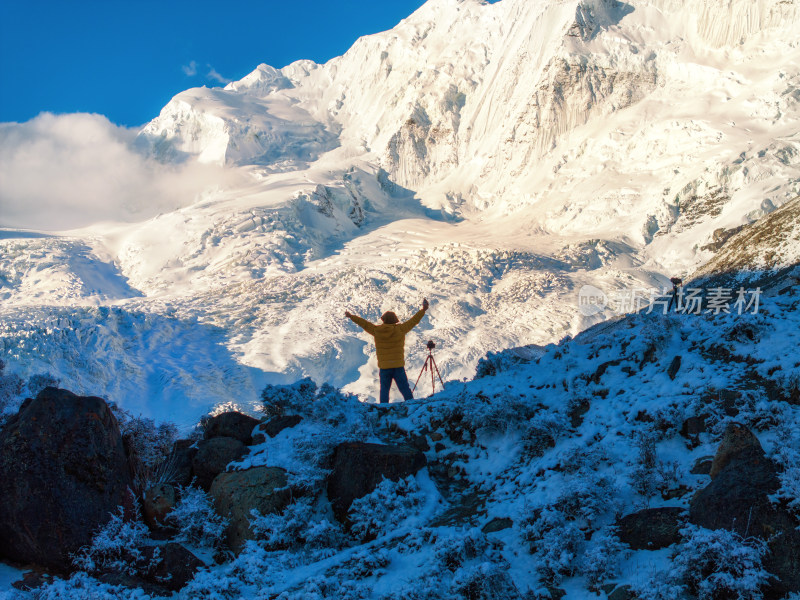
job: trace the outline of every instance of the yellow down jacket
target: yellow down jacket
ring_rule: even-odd
[[[404,345],[406,334],[419,323],[426,311],[424,309],[419,311],[408,320],[402,323],[377,325],[355,315],[350,316],[351,320],[375,338],[375,343],[377,354],[378,365],[380,369],[387,369],[405,366]]]

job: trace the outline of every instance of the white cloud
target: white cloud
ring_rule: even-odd
[[[186,76],[191,77],[196,75],[198,71],[198,65],[196,61],[192,60],[188,65],[183,65],[182,68]]]
[[[208,78],[218,82],[224,84],[230,83],[232,80],[225,77],[218,72],[211,65],[207,65],[210,69],[207,75]]]
[[[0,123],[0,226],[7,227],[52,230],[66,230],[104,221],[139,221],[193,203],[203,191],[224,186],[233,173],[223,168],[189,162],[179,166],[161,164],[134,149],[137,130],[118,127],[100,115],[80,113],[63,115],[44,113],[25,123]]]

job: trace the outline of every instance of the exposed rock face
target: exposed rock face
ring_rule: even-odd
[[[776,492],[780,485],[774,464],[766,456],[757,438],[743,426],[731,423],[727,428],[711,468],[712,482],[695,495],[690,504],[690,522],[711,529],[723,528],[735,531],[744,537],[754,536],[769,540],[769,553],[764,560],[764,567],[777,578],[770,583],[770,597],[782,597],[789,592],[800,591],[800,534],[797,530],[798,523],[787,511],[772,503],[768,496]]]
[[[294,427],[302,421],[302,417],[298,415],[285,415],[273,418],[260,426],[259,430],[263,432],[270,437],[273,438],[285,429]]]
[[[681,537],[679,531],[685,518],[685,509],[678,507],[663,507],[642,510],[622,517],[617,523],[619,539],[633,550],[654,550],[666,547],[680,541]]]
[[[245,445],[250,445],[252,442],[252,433],[254,429],[260,422],[259,420],[242,413],[233,411],[220,414],[213,417],[206,423],[204,435],[205,439],[210,439],[220,437],[227,437],[237,439]]]
[[[373,491],[378,484],[385,478],[395,481],[415,473],[427,464],[423,453],[408,446],[396,445],[385,445],[356,442],[347,442],[335,447],[333,458],[333,470],[328,480],[327,490],[334,514],[340,522],[344,522],[348,511],[353,501]]]
[[[67,572],[71,566],[70,555],[91,541],[92,534],[110,519],[110,515],[122,502],[132,478],[117,422],[105,401],[96,397],[80,397],[58,388],[46,388],[33,400],[27,400],[0,433],[0,555],[22,563],[32,563]]]
[[[157,484],[145,490],[143,497],[142,506],[142,510],[145,523],[152,529],[156,529],[163,525],[165,519],[174,507],[177,501],[177,496],[175,488],[169,484]]]
[[[224,471],[229,463],[239,460],[247,451],[246,446],[239,440],[228,437],[218,437],[202,441],[198,445],[198,450],[192,462],[192,469],[198,486],[208,491],[215,477]]]
[[[249,524],[252,509],[264,514],[275,513],[283,509],[291,499],[291,490],[287,487],[287,476],[283,469],[275,467],[257,467],[246,470],[222,473],[215,478],[210,490],[217,512],[230,521],[226,534],[228,544],[235,552],[241,550],[244,541],[253,537]]]
[[[713,479],[732,462],[739,463],[750,471],[760,467],[766,472],[774,472],[774,467],[766,458],[760,443],[756,437],[747,428],[737,424],[730,424],[725,430],[721,443],[713,460],[710,475]]]

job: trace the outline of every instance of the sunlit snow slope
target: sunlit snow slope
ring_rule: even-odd
[[[164,163],[221,165],[239,175],[206,190],[194,204],[138,224],[100,224],[78,231],[36,237],[22,232],[0,232],[0,356],[20,375],[47,370],[76,392],[103,393],[150,416],[188,421],[220,401],[252,404],[262,383],[310,376],[374,398],[377,366],[369,340],[342,316],[346,308],[374,320],[389,308],[408,318],[427,295],[433,308],[407,341],[412,380],[425,358],[424,340],[437,341],[436,358],[446,378],[472,377],[477,360],[489,350],[553,342],[614,314],[610,309],[588,317],[577,310],[578,290],[587,283],[607,291],[664,286],[671,275],[688,275],[713,258],[720,235],[773,212],[800,194],[800,12],[796,0],[633,0],[629,1],[431,0],[390,31],[362,38],[343,56],[322,65],[303,60],[279,70],[266,65],[223,89],[194,88],[178,95],[138,134],[137,149]],[[782,263],[797,263],[797,244],[789,244]]]

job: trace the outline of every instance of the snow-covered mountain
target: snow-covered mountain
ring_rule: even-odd
[[[368,342],[342,317],[346,308],[375,320],[387,308],[408,317],[426,295],[433,304],[428,317],[409,339],[409,373],[414,376],[425,358],[424,340],[437,340],[436,358],[446,378],[471,377],[481,356],[506,347],[553,343],[615,314],[612,306],[588,316],[578,310],[578,290],[591,284],[611,296],[666,286],[671,275],[688,276],[715,259],[736,264],[740,249],[762,244],[771,269],[797,264],[797,218],[785,219],[785,235],[742,238],[745,227],[786,206],[800,194],[800,8],[795,0],[629,0],[571,0],[525,1],[431,0],[391,30],[359,39],[347,53],[322,65],[303,60],[280,69],[264,65],[223,89],[194,88],[177,95],[137,136],[136,149],[167,165],[220,165],[236,175],[206,189],[193,204],[136,224],[101,224],[58,234],[0,233],[0,357],[21,376],[47,370],[76,392],[100,393],[156,417],[187,422],[238,389],[242,406],[254,401],[261,384],[310,377],[375,397],[376,360]]]

